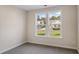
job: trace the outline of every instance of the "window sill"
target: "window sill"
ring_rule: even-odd
[[[35,35],[35,37],[44,38],[48,38],[59,39],[63,39],[63,37],[62,36],[58,37],[47,36],[43,36]]]

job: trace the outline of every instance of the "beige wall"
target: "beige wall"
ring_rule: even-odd
[[[63,38],[59,39],[44,37],[37,37],[34,35],[34,31],[35,27],[34,29],[35,25],[34,26],[35,19],[35,15],[34,17],[35,13],[43,11],[53,10],[53,7],[44,9],[36,10],[29,11],[28,16],[28,40],[29,38],[28,42],[40,44],[48,45],[61,47],[75,49],[77,48],[77,13],[75,12],[77,12],[76,8],[77,10],[76,6],[72,6],[74,5],[70,6],[58,6],[58,8],[62,11],[63,19]]]
[[[27,20],[26,22],[27,18],[26,20],[27,16],[27,13],[26,12],[13,7],[14,6],[0,6],[0,53],[8,50],[21,44],[25,42],[26,42],[26,36],[27,36],[25,31],[28,31],[26,30],[27,24]]]
[[[77,39],[78,37],[77,44],[78,49],[77,47],[79,53],[79,6],[77,6],[77,14],[78,20],[77,25],[78,23],[78,29],[77,27],[78,31],[78,34],[77,32],[78,36]]]

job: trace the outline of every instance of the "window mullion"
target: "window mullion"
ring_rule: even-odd
[[[49,30],[48,19],[48,13],[46,13],[46,36],[49,36]]]

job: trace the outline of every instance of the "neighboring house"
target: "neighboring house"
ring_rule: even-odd
[[[45,25],[43,20],[40,20],[36,22],[38,23],[36,24],[41,25]]]
[[[56,29],[60,29],[61,22],[58,20],[51,20],[51,25],[50,23],[51,27],[51,28]]]

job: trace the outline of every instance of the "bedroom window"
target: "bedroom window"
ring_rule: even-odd
[[[47,35],[46,34],[46,14],[42,13],[40,13],[36,15],[36,35],[43,36]]]
[[[42,13],[38,13],[35,15],[36,17],[35,25],[36,24],[35,26],[36,28],[35,27],[36,31],[35,32],[37,36],[42,36],[49,37],[58,38],[62,37],[62,25],[61,12],[59,11],[52,11],[54,12]]]

